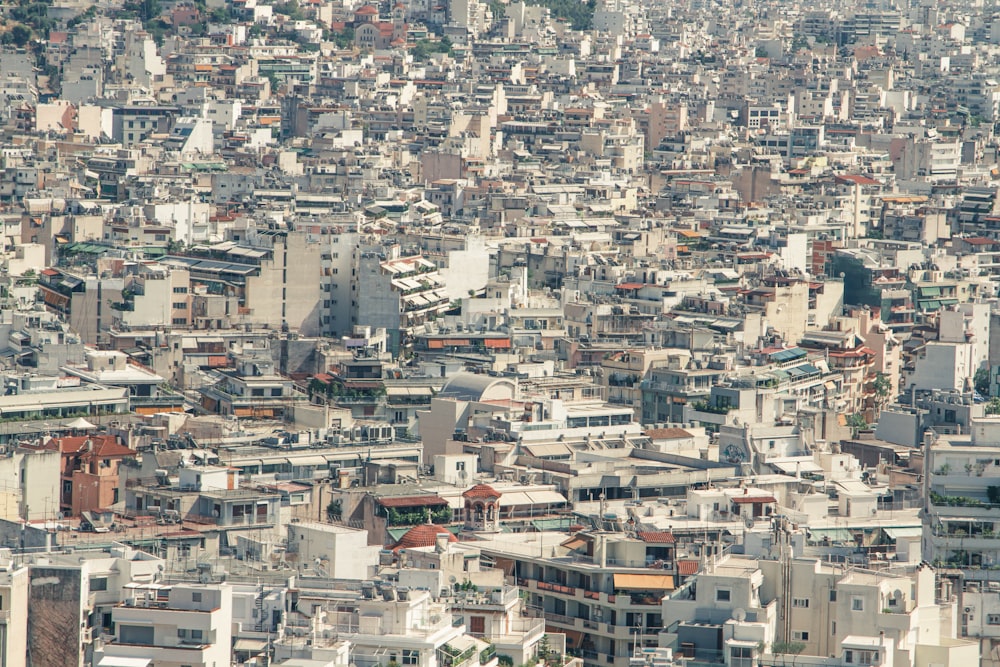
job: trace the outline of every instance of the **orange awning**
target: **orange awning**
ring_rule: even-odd
[[[674,579],[672,575],[650,574],[614,574],[614,588],[624,590],[662,590],[669,591],[674,589]]]

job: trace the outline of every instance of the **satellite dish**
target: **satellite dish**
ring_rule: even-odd
[[[457,579],[456,576],[453,575],[449,577],[449,583],[453,583],[451,584],[457,583]]]
[[[738,622],[743,622],[746,618],[746,611],[742,608],[736,608],[733,612],[733,618]]]

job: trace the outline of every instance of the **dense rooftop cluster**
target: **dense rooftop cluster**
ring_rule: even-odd
[[[0,662],[5,667],[400,667],[697,667],[993,665],[1000,643],[1000,322],[1000,8],[980,3],[910,0],[845,3],[577,0],[287,0],[25,0],[0,4]]]

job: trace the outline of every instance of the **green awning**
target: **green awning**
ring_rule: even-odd
[[[921,297],[933,297],[941,295],[941,291],[940,287],[936,286],[929,286],[920,288],[920,293]]]
[[[543,519],[538,519],[531,522],[533,527],[540,531],[562,531],[567,529],[575,523],[571,517],[562,517],[561,518]]]
[[[941,306],[941,302],[938,300],[921,300],[918,302],[920,310],[938,310]]]
[[[823,529],[808,529],[810,537],[813,541],[821,541],[826,539],[832,542],[853,542],[850,532],[846,529],[842,528],[825,528]]]
[[[393,543],[398,542],[404,534],[408,531],[410,527],[404,527],[400,528],[391,528],[386,530],[390,538]]]
[[[801,348],[791,348],[789,349],[781,350],[770,355],[772,361],[779,363],[788,361],[806,356],[806,351]]]

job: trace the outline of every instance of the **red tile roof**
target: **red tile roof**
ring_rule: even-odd
[[[502,494],[489,485],[483,484],[478,484],[463,492],[462,496],[465,498],[500,498]]]
[[[110,435],[93,435],[91,436],[70,436],[59,438],[54,438],[45,444],[47,449],[57,449],[64,455],[78,454],[101,458],[134,456],[136,452],[118,443],[117,437]]]
[[[970,238],[965,238],[959,239],[967,244],[972,245],[992,245],[998,243],[998,241],[993,239],[982,237],[974,237]]]
[[[637,532],[636,534],[639,539],[647,543],[670,544],[675,543],[675,538],[672,533],[663,531],[658,531],[654,532]]]
[[[677,562],[677,571],[680,576],[690,576],[695,574],[698,572],[700,564],[698,560],[682,560]]]
[[[448,543],[453,543],[458,541],[455,535],[442,526],[430,524],[422,524],[412,528],[403,535],[397,543],[393,546],[392,551],[397,552],[401,549],[435,546],[438,534],[446,534]]]
[[[882,185],[879,181],[870,178],[859,174],[843,174],[835,176],[835,180],[851,183],[858,185],[875,186]]]

